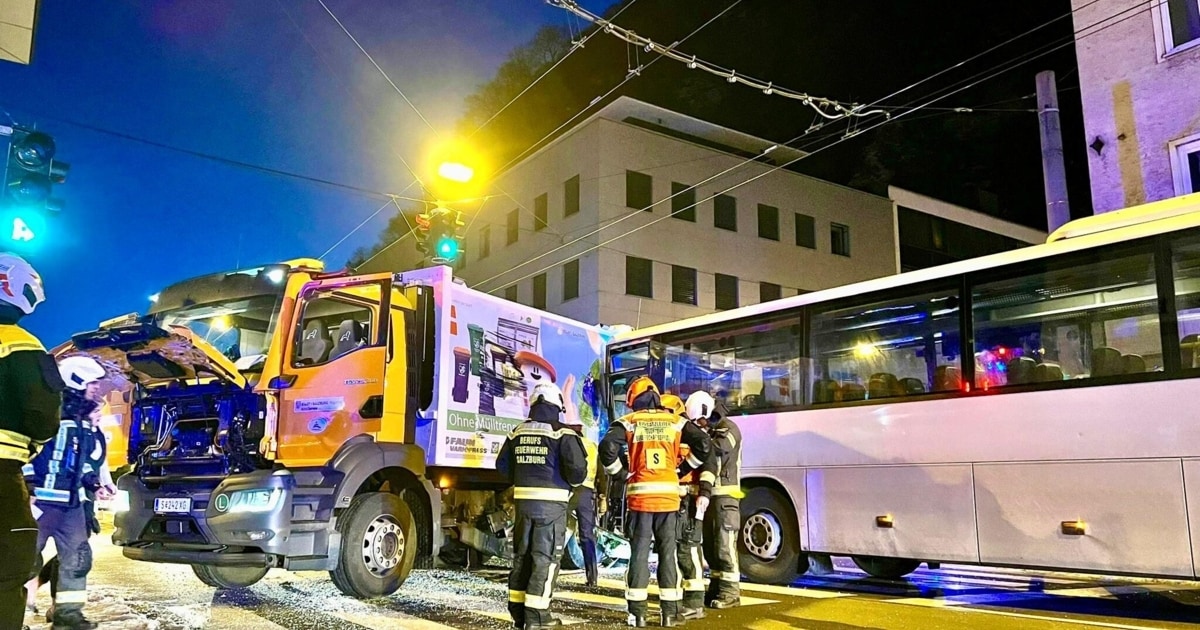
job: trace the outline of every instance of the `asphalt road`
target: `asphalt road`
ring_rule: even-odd
[[[835,573],[821,577],[806,576],[789,587],[744,585],[742,607],[726,611],[710,611],[706,619],[687,623],[687,628],[805,629],[809,630],[985,628],[1047,630],[1174,628],[1197,630],[1200,619],[1200,583],[1115,579],[1079,575],[948,566],[932,572],[923,568],[902,583],[877,580],[840,565]],[[340,595],[323,573],[273,572],[249,590],[216,592],[200,583],[186,566],[144,564],[127,560],[107,540],[107,533],[92,539],[95,555],[87,614],[105,629],[190,629],[194,628],[378,630],[400,628],[419,630],[478,630],[510,628],[505,608],[505,571],[417,571],[395,596],[365,603]],[[561,577],[553,610],[571,626],[583,629],[624,627],[625,619],[620,570],[608,571],[599,588],[586,588],[579,573]],[[26,620],[35,628],[50,627],[32,614]],[[42,608],[48,603],[49,595],[45,588],[38,596]]]

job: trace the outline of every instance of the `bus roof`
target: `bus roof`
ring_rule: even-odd
[[[612,343],[620,343],[688,329],[772,313],[800,306],[825,302],[1032,260],[1036,259],[1200,226],[1200,192],[1081,219],[1068,223],[1050,235],[1047,243],[901,274],[888,276],[773,301],[700,316],[618,334]]]

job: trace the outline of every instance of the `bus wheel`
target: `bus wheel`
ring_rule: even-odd
[[[873,577],[888,579],[898,579],[904,577],[918,568],[920,561],[916,560],[867,556],[852,556],[854,563],[862,570]]]
[[[337,567],[329,573],[334,583],[341,592],[349,596],[365,599],[387,596],[398,590],[411,571],[418,551],[415,523],[406,504],[396,494],[377,492],[358,495],[337,519],[337,530],[341,535],[341,549]]]
[[[264,567],[224,567],[193,564],[191,568],[198,579],[208,586],[219,589],[238,589],[250,587],[262,579],[267,574],[268,569]]]
[[[767,584],[790,584],[798,575],[797,569],[801,555],[797,517],[788,500],[769,487],[750,488],[740,503],[742,526],[739,536],[739,561],[741,571],[753,582]]]

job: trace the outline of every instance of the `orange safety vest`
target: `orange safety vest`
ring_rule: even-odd
[[[621,422],[625,426],[630,470],[631,474],[625,487],[629,510],[659,513],[676,511],[680,508],[679,481],[676,467],[681,457],[682,420],[668,411],[656,410],[635,412],[622,418]]]
[[[699,488],[699,477],[700,473],[698,469],[693,469],[688,473],[679,479],[680,488],[679,492],[680,496],[688,494],[698,494]],[[681,444],[680,457],[676,465],[681,467],[690,453],[690,447],[686,444]]]

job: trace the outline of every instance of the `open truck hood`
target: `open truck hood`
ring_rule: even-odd
[[[197,337],[186,327],[173,327],[168,331],[146,321],[108,327],[73,336],[71,341],[55,349],[55,356],[87,355],[100,362],[112,378],[117,376],[148,386],[172,381],[216,378],[243,388],[247,382],[233,363],[210,344]]]

